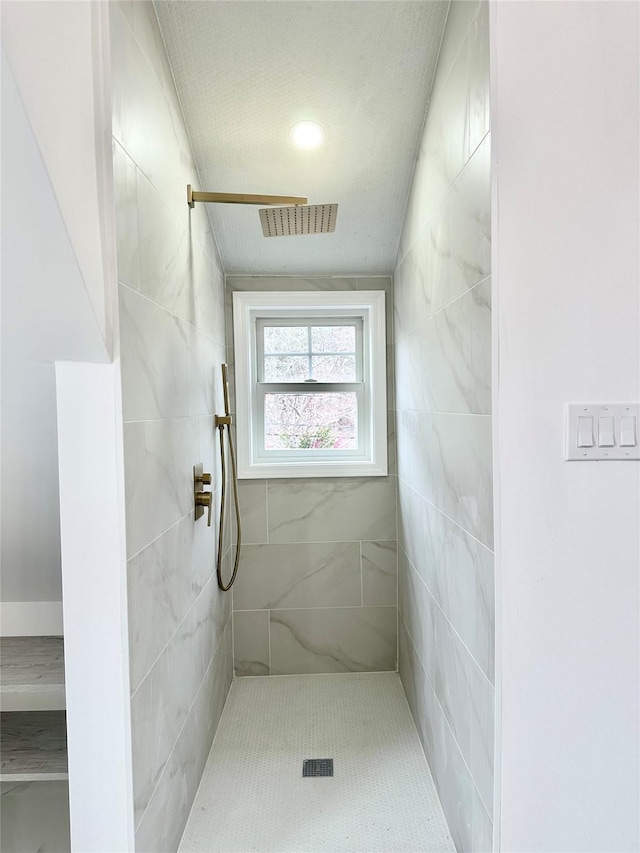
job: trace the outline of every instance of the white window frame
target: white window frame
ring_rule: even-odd
[[[316,477],[386,476],[388,472],[387,449],[385,297],[384,291],[348,291],[256,292],[238,291],[233,293],[233,303],[238,476],[242,479]],[[260,373],[261,368],[258,330],[270,319],[284,322],[319,323],[341,320],[355,323],[362,358],[358,370],[358,383],[286,383],[292,392],[355,390],[359,397],[358,440],[358,450],[308,450],[264,451],[263,422],[260,406],[265,394],[276,385],[281,391],[282,383],[262,383]]]

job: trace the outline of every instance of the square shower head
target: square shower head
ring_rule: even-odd
[[[264,208],[259,210],[263,233],[265,237],[302,235],[309,234],[331,233],[335,231],[338,204],[321,204],[319,205],[298,205],[286,207],[280,207]]]

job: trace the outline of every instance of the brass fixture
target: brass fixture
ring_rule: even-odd
[[[238,569],[241,549],[241,541],[242,535],[235,450],[231,428],[232,420],[229,409],[230,409],[228,389],[228,373],[227,364],[222,364],[222,370],[225,416],[215,416],[215,426],[219,430],[221,461],[221,498],[217,561],[217,581],[221,590],[228,591],[235,581]],[[227,432],[234,495],[235,513],[237,525],[237,534],[236,549],[232,574],[229,582],[225,584],[222,577],[223,542],[224,538],[224,526],[226,499],[226,464],[224,448],[224,437],[225,427]]]
[[[308,200],[306,197],[276,196],[272,195],[233,194],[225,193],[203,192],[193,190],[192,185],[187,184],[187,199],[189,207],[193,208],[196,202],[234,204],[265,205],[306,205]]]
[[[194,468],[194,494],[195,520],[199,519],[204,513],[204,507],[208,508],[207,526],[211,526],[212,512],[212,492],[203,490],[204,485],[211,485],[212,479],[211,474],[203,471],[203,463],[198,463]]]

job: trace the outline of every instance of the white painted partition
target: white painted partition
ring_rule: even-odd
[[[77,853],[121,853],[134,850],[128,652],[123,454],[119,364],[91,364],[56,362],[62,568],[68,732],[71,849]]]
[[[496,2],[492,22],[492,98],[494,328],[498,337],[494,361],[495,414],[498,428],[494,450],[497,509],[499,704],[502,720],[498,770],[501,776],[500,850],[510,853],[629,853],[640,850],[638,803],[640,792],[639,664],[640,462],[566,462],[564,456],[564,406],[568,402],[637,401],[640,397],[640,196],[639,191],[640,65],[640,5],[632,2],[571,2]]]

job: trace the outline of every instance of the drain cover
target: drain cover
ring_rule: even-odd
[[[329,758],[323,759],[307,759],[303,761],[303,768],[302,777],[333,777],[333,759]]]

